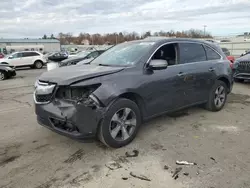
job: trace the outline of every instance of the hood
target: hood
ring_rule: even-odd
[[[236,61],[240,62],[241,61],[250,61],[250,54],[246,54],[248,55],[245,55],[241,57],[236,59]]]
[[[87,65],[83,65],[81,66],[68,66],[56,69],[43,73],[39,78],[40,81],[50,82],[52,83],[56,83],[59,85],[69,85],[75,82],[80,81],[87,79],[115,73],[120,71],[124,69],[123,67],[111,67],[103,66]]]

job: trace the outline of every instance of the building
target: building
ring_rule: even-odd
[[[56,39],[0,39],[0,52],[7,53],[11,53],[17,51],[21,51],[30,50],[44,52],[60,51],[61,49],[60,41]]]

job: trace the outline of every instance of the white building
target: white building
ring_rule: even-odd
[[[13,51],[32,50],[36,51],[45,52],[60,51],[61,48],[60,41],[56,39],[0,39],[0,52],[9,53],[13,52]]]

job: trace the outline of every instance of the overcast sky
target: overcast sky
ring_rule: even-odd
[[[30,37],[28,38],[42,37],[45,33],[49,35],[52,33],[56,35],[60,32],[69,32],[76,34],[81,32],[98,33],[102,33],[124,31],[134,31],[141,33],[151,29],[152,32],[162,30],[167,31],[172,30],[187,30],[191,28],[199,29],[203,29],[203,25],[207,25],[207,30],[214,35],[221,35],[236,34],[247,31],[250,32],[250,0],[0,0],[0,37],[7,38]]]

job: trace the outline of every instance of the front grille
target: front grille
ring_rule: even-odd
[[[250,71],[250,61],[241,61],[243,62],[239,62],[238,66],[238,70],[245,71]]]
[[[38,94],[40,95],[36,94],[35,97],[36,97],[36,101],[40,103],[45,103],[50,101],[52,97],[52,94],[44,94],[42,95]]]

